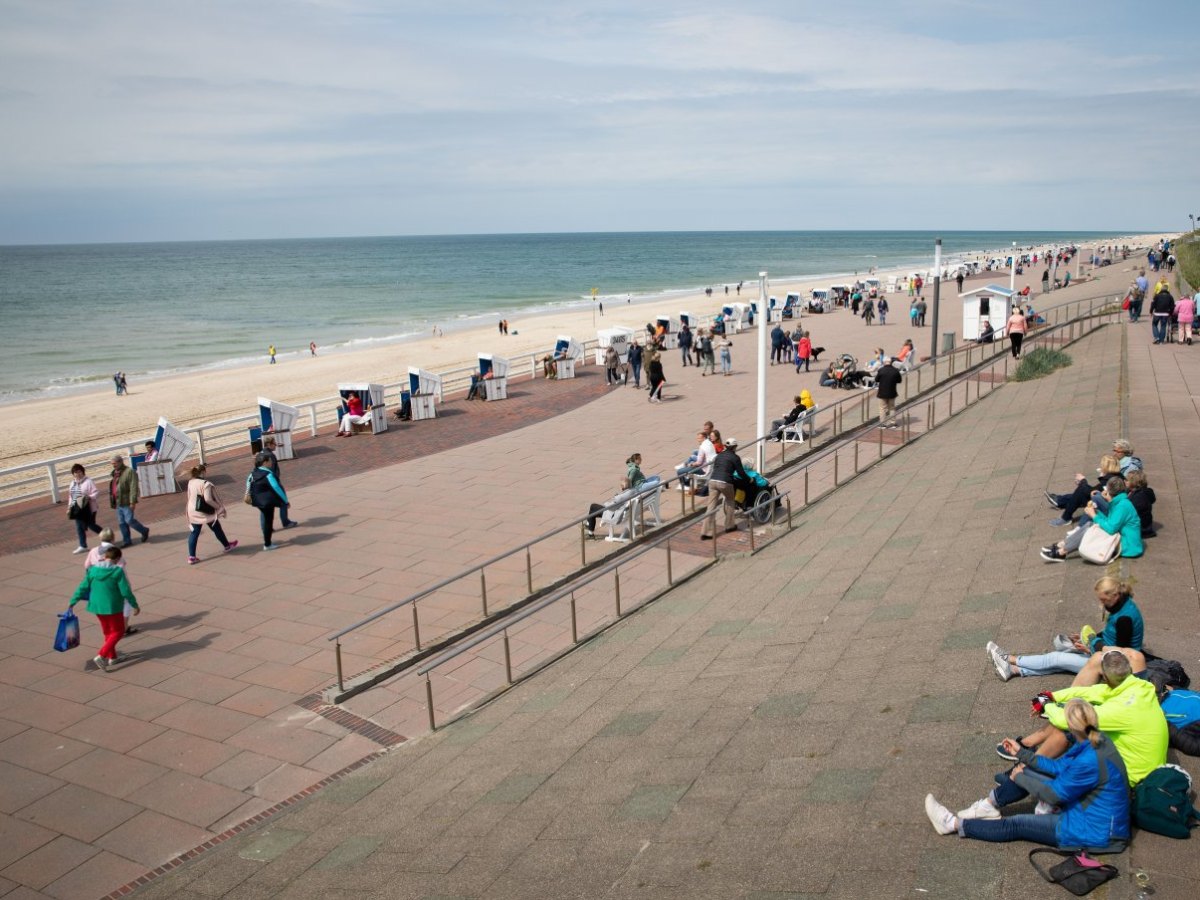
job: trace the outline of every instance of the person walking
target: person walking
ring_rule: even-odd
[[[203,527],[207,525],[222,545],[225,553],[231,552],[238,546],[238,542],[228,540],[219,520],[226,516],[226,510],[211,482],[205,478],[206,468],[204,464],[192,467],[187,487],[186,517],[190,528],[187,562],[190,566],[201,562],[196,554],[198,538]]]
[[[619,383],[619,377],[618,370],[620,362],[619,354],[615,347],[611,345],[606,349],[604,356],[604,360],[606,372],[606,384],[611,387]]]
[[[731,375],[732,361],[731,354],[732,342],[728,335],[724,335],[718,346],[723,376],[727,376]]]
[[[963,271],[960,269],[956,276],[957,289],[959,294],[961,295],[963,291],[963,285],[965,278]],[[1016,264],[1014,259],[1013,265],[1017,265]]]
[[[101,529],[96,520],[98,491],[93,481],[87,476],[84,466],[77,463],[71,467],[72,481],[69,487],[69,497],[68,517],[74,522],[78,540],[78,546],[73,552],[77,554],[87,552],[87,532],[100,533]]]
[[[886,325],[886,319],[889,307],[886,297],[881,296],[878,301],[877,305],[877,309],[879,316],[881,326]]]
[[[872,323],[875,316],[875,310],[874,303],[870,298],[866,298],[863,303],[862,316],[868,328]]]
[[[135,515],[135,508],[139,499],[139,488],[136,476],[132,468],[126,466],[123,456],[117,455],[112,460],[113,467],[110,479],[110,505],[116,510],[118,525],[122,538],[124,549],[132,546],[131,528],[140,533],[142,543],[148,542],[150,535],[150,529],[138,521]]]
[[[640,344],[635,340],[629,348],[627,358],[630,369],[636,388],[640,389],[640,381],[642,372],[643,358],[643,350]]]
[[[785,339],[785,334],[781,324],[776,324],[770,333],[771,349],[770,365],[774,366],[778,363],[782,362]]]
[[[702,377],[710,374],[715,375],[715,352],[711,334],[706,332],[700,342],[700,347],[702,359]]]
[[[277,481],[282,485],[282,479],[278,460],[274,452],[277,448],[277,442],[273,436],[266,436],[263,441],[262,455],[266,458],[266,465],[275,476]],[[289,518],[290,504],[284,504],[280,509],[280,522],[283,529],[294,527],[300,523]]]
[[[693,335],[688,325],[684,323],[678,335],[678,345],[680,350],[682,361],[684,368],[690,364],[690,353],[693,343]]]
[[[1165,344],[1169,337],[1171,320],[1175,312],[1175,302],[1169,288],[1164,287],[1157,290],[1151,302],[1153,344]]]
[[[1192,331],[1196,312],[1196,305],[1193,297],[1184,296],[1177,303],[1175,309],[1180,331],[1180,344],[1191,345],[1193,341]]]
[[[812,343],[808,331],[803,331],[798,341],[797,340],[795,363],[796,372],[799,373],[802,363],[806,372],[810,371],[810,366],[812,354]]]
[[[275,509],[281,506],[286,507],[289,502],[286,494],[273,473],[267,465],[267,457],[261,452],[255,456],[255,468],[247,478],[246,489],[251,499],[251,504],[260,511],[260,520],[263,539],[263,549],[268,552],[278,548],[272,541]]]
[[[86,599],[88,611],[97,617],[105,640],[93,660],[100,671],[107,671],[112,664],[124,661],[115,650],[126,629],[125,604],[129,606],[133,616],[140,614],[140,608],[120,565],[122,555],[120,547],[111,546],[105,552],[103,561],[87,570],[84,578],[73,594],[68,608],[72,610],[76,603]]]
[[[269,360],[269,364],[274,365],[276,364],[276,348],[274,344],[270,344],[268,348]]]
[[[916,307],[918,315],[917,318],[917,323],[919,327],[926,327],[926,322],[927,304],[925,300],[919,297],[917,300]]]
[[[712,540],[714,536],[717,508],[724,507],[724,532],[729,533],[738,531],[735,519],[735,479],[744,482],[748,479],[741,461],[736,452],[738,441],[731,439],[715,457],[708,482],[709,502],[700,540]]]
[[[657,402],[662,403],[662,390],[665,383],[665,376],[659,350],[651,350],[647,357],[647,374],[649,386],[649,394],[648,401],[652,403]]]
[[[885,356],[875,373],[879,414],[879,428],[893,428],[897,427],[894,420],[895,408],[895,403],[899,393],[898,388],[902,377],[900,371],[894,366],[891,356]]]
[[[1006,324],[1006,331],[1009,338],[1012,359],[1020,359],[1022,343],[1027,332],[1027,321],[1019,306],[1016,306]]]

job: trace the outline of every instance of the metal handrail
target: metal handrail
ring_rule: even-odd
[[[414,650],[422,650],[417,602],[463,579],[479,575],[482,619],[489,615],[484,571],[489,567],[524,552],[526,556],[527,597],[534,594],[532,572],[532,547],[582,525],[592,514],[584,514],[489,559],[459,572],[385,607],[329,636],[326,640],[335,642],[339,690],[345,688],[341,662],[341,638],[402,608],[413,607]],[[910,369],[908,374],[917,373],[918,394],[922,393],[920,372],[928,367],[934,369],[931,390],[969,369],[971,356],[977,348],[990,348],[990,355],[981,360],[980,364],[1008,352],[1004,341],[1005,335],[990,345],[969,344],[942,355],[951,357],[949,371],[939,380],[939,358],[935,357]],[[864,411],[859,427],[874,418],[866,415],[864,402],[868,395],[860,393],[822,408],[822,413],[833,414],[834,427],[825,446],[826,450],[840,437],[847,433],[844,410],[852,405],[863,407]],[[1073,301],[1044,310],[1043,317],[1053,312],[1060,324],[1064,312],[1074,306],[1077,314],[1084,301]],[[781,447],[779,465],[765,473],[773,475],[789,466],[785,442]],[[953,354],[965,354],[968,361],[956,374]],[[739,446],[739,450],[751,449],[768,437],[764,436]],[[810,439],[807,452],[801,454],[796,460],[808,458],[818,451]],[[1047,323],[1031,334],[1040,335],[1061,325]],[[697,512],[693,498],[691,511],[687,510],[684,498],[680,516],[688,516]],[[661,482],[664,490],[676,483],[680,478],[668,478]],[[581,546],[581,564],[586,567],[586,541]],[[908,403],[909,387],[905,379],[905,403]],[[609,502],[602,509],[613,509],[620,505]],[[634,497],[625,502],[632,507],[638,498]],[[1096,300],[1091,300],[1088,313],[1095,308]],[[816,417],[809,424],[815,431]]]
[[[507,633],[514,626],[605,576],[639,559],[648,552],[666,543],[668,548],[671,540],[695,524],[693,520],[678,524],[663,534],[587,573],[583,579],[573,581],[556,589],[543,598],[428,659],[415,668],[415,674],[425,679],[426,705],[431,730],[437,729],[431,674],[437,668],[488,641],[500,636],[504,636],[504,659],[506,682],[508,686],[515,684]],[[998,354],[993,353],[921,397],[916,406],[925,405],[931,410],[929,429],[952,419],[955,413],[952,398],[960,383],[966,384],[965,403],[960,409],[966,409],[994,391],[997,385],[993,382],[986,396],[980,390],[978,381],[974,402],[969,395],[970,376],[984,369],[995,370]],[[834,457],[834,484],[818,500],[831,493],[844,483],[838,480],[836,458],[846,445],[844,440],[836,445],[831,445],[800,465],[793,465],[773,479],[778,483],[801,474],[805,475],[805,508],[813,502],[807,497],[808,472],[814,467]],[[1091,333],[1104,323],[1095,324],[1075,335],[1076,318],[1045,327],[1034,336],[1032,343],[1069,328],[1071,341]],[[1096,302],[1090,303],[1086,319],[1100,319],[1108,314],[1112,303],[1111,299],[1100,302],[1098,315]],[[939,397],[951,396],[949,414],[939,423],[936,417],[936,405]],[[860,474],[857,457],[857,441],[855,434],[861,427],[848,432],[848,440],[855,441],[855,475]],[[900,449],[916,439],[906,427],[902,431]],[[779,492],[779,498],[788,498],[788,532],[792,529],[790,492]],[[572,641],[568,650],[580,642],[572,620]],[[613,622],[608,622],[583,637],[584,640],[610,626]],[[634,610],[621,611],[618,601],[616,622]],[[674,586],[669,559],[667,569],[668,587]],[[880,430],[880,461],[886,456]],[[1006,355],[1003,360],[1007,374],[1008,359]],[[638,608],[651,601],[646,599]]]

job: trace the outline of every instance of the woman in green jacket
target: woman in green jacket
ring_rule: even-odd
[[[122,555],[120,547],[111,546],[105,552],[103,562],[89,568],[70,602],[70,608],[86,598],[88,611],[96,615],[104,636],[104,642],[94,660],[99,669],[107,670],[111,664],[123,660],[116,652],[116,646],[125,632],[126,622],[124,613],[125,603],[129,604],[133,615],[140,614],[140,608],[126,578],[124,571],[119,565]]]
[[[1126,494],[1126,485],[1122,476],[1113,476],[1105,483],[1104,490],[1098,495],[1101,501],[1097,503],[1095,494],[1074,529],[1068,533],[1064,540],[1042,548],[1041,557],[1048,562],[1063,562],[1071,554],[1077,552],[1088,527],[1094,523],[1107,533],[1120,535],[1120,556],[1130,558],[1143,556],[1144,548],[1141,532],[1141,518]]]

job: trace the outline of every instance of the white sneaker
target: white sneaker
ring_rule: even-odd
[[[1039,801],[1036,805],[1034,811],[1034,815],[1041,815],[1056,814],[1060,811],[1058,807],[1045,801]]]
[[[109,666],[108,660],[98,655],[92,660],[100,671],[107,671]]]
[[[957,831],[957,822],[953,813],[939,803],[931,794],[927,794],[925,801],[925,811],[938,834],[947,835]]]
[[[72,552],[74,554],[88,553],[88,548],[80,546],[75,548]]]
[[[1004,653],[999,646],[993,642],[989,642],[988,648],[988,652],[996,669],[998,675],[1002,681],[1006,682],[1014,677],[1013,671],[1008,659],[1008,655]]]
[[[1001,813],[986,797],[977,801],[967,808],[956,813],[957,819],[997,819],[1001,818]]]

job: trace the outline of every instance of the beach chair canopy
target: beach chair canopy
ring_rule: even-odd
[[[154,444],[158,452],[158,461],[169,461],[177,468],[189,457],[195,448],[195,441],[187,434],[177,428],[164,418],[159,418]]]
[[[635,332],[630,328],[617,326],[613,328],[597,330],[597,336],[600,348],[606,348],[613,345],[621,346],[626,345],[630,342]]]
[[[687,311],[680,311],[679,318],[681,325],[686,324],[689,328],[694,329],[703,324],[703,318]]]
[[[384,389],[382,384],[374,383],[338,383],[337,388],[342,399],[346,400],[353,394],[357,394],[363,405],[364,409],[369,406],[382,406],[384,402]]]
[[[664,327],[666,333],[676,333],[679,329],[679,325],[675,318],[669,315],[658,315],[655,320],[656,324]]]
[[[559,334],[554,351],[554,356],[558,358],[581,359],[584,354],[583,347],[579,343],[569,336]]]
[[[443,385],[441,376],[426,370],[415,367],[408,367],[408,373],[409,393],[414,396],[421,395],[437,395],[439,400],[443,400]]]
[[[259,397],[258,402],[261,427],[263,432],[280,431],[289,431],[293,429],[300,412],[298,408],[261,397]]]
[[[508,375],[510,364],[508,359],[487,353],[478,353],[480,375],[485,377],[490,373],[493,378],[503,378]]]

